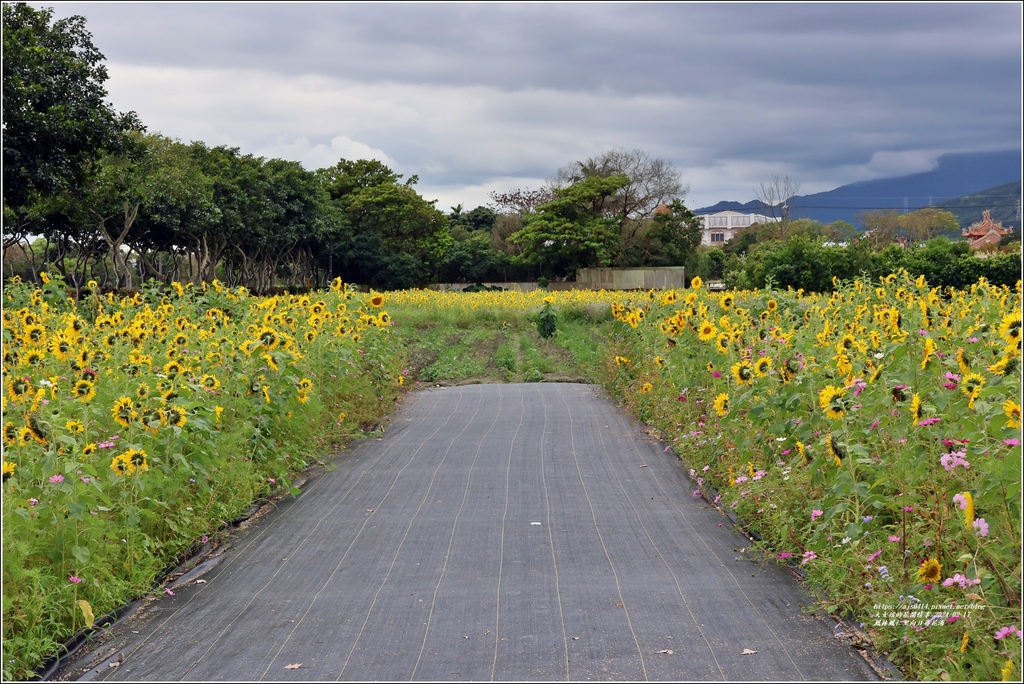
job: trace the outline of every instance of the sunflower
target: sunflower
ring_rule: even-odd
[[[1022,334],[1021,330],[1022,322],[1022,315],[1019,311],[1005,315],[1002,319],[999,329],[1000,336],[1010,345],[1020,345]]]
[[[747,385],[751,384],[754,376],[754,368],[748,360],[743,360],[734,364],[731,369],[731,372],[735,379],[737,384],[743,385]]]
[[[768,311],[773,312],[777,310],[778,306],[777,302],[773,299],[769,299],[767,303],[767,307]]]
[[[279,333],[272,328],[266,326],[258,331],[258,342],[263,345],[269,350],[275,349],[280,343],[281,339]]]
[[[204,374],[200,380],[200,385],[210,391],[214,391],[218,389],[221,383],[216,376],[209,374]]]
[[[936,349],[936,345],[934,341],[931,337],[925,339],[923,358],[921,364],[921,370],[925,370],[927,367],[931,358],[935,355]]]
[[[149,407],[141,410],[138,415],[137,420],[150,432],[155,433],[160,425],[163,424],[163,415],[161,411],[153,407]]]
[[[31,389],[31,384],[28,377],[20,377],[16,378],[8,384],[8,392],[15,404],[21,401],[24,400]]]
[[[646,382],[640,387],[639,392],[645,394],[650,392],[653,390],[653,386],[650,382]]]
[[[29,324],[24,327],[22,338],[26,345],[39,345],[44,343],[45,337],[45,330],[40,324]]]
[[[719,304],[722,309],[727,309],[731,308],[734,304],[734,298],[732,294],[724,294],[719,300]]]
[[[65,426],[67,431],[72,434],[79,434],[84,432],[85,428],[84,424],[80,420],[74,419],[66,422]]]
[[[835,439],[831,433],[828,433],[825,440],[827,449],[834,462],[837,467],[841,466],[842,459],[846,457],[847,455],[846,449],[839,443]]]
[[[985,378],[978,373],[968,372],[963,375],[960,387],[963,392],[969,399],[969,407],[973,410],[975,401],[980,396],[981,390],[985,382]]]
[[[955,355],[957,362],[962,374],[967,374],[971,372],[970,363],[970,358],[962,348],[958,348]]]
[[[617,366],[627,365],[631,363],[630,359],[620,356],[615,356],[615,362]]]
[[[755,372],[759,377],[766,377],[772,368],[772,360],[768,357],[761,357],[756,361],[754,366]]]
[[[723,332],[716,337],[715,344],[716,350],[722,353],[729,353],[731,338],[729,334]]]
[[[78,401],[88,402],[95,398],[96,392],[94,382],[90,380],[83,379],[76,381],[72,387],[72,394]]]
[[[3,442],[8,445],[14,445],[18,440],[18,427],[13,423],[8,421],[4,423],[2,431],[3,437]]]
[[[17,464],[4,460],[2,463],[2,481],[5,482],[13,475]]]
[[[970,529],[975,519],[975,507],[972,494],[968,491],[967,491],[961,493],[963,504],[962,503],[965,526],[966,528]]]
[[[299,391],[297,395],[297,400],[300,401],[298,402],[303,404],[307,402],[309,397],[308,396],[305,392],[304,392]]]
[[[918,571],[918,578],[924,583],[933,584],[941,580],[942,576],[942,565],[937,559],[931,558],[925,558],[920,565]]]
[[[307,343],[312,343],[316,338],[318,334],[316,330],[309,329],[304,335],[304,338]]]
[[[307,392],[311,390],[313,386],[312,381],[305,377],[300,379],[297,385],[298,390],[301,392]]]
[[[382,307],[384,303],[384,296],[380,294],[376,294],[371,297],[369,301],[370,305],[376,308]]]
[[[29,350],[24,357],[24,363],[31,366],[40,366],[46,357],[45,351],[37,350]]]
[[[138,416],[133,400],[127,396],[122,396],[115,402],[111,412],[114,421],[126,429]]]
[[[164,423],[173,427],[182,427],[187,422],[187,418],[185,412],[181,407],[176,406],[172,406],[161,412],[161,419]]]
[[[1006,425],[1010,428],[1020,429],[1022,424],[1021,417],[1022,406],[1011,399],[1007,399],[1002,406],[1004,413],[1008,420]]]
[[[710,321],[703,321],[698,328],[698,334],[700,341],[705,342],[715,338],[718,333],[717,328]]]
[[[17,443],[21,446],[25,446],[31,443],[34,438],[33,434],[30,428],[26,426],[18,429]]]
[[[147,383],[143,383],[138,386],[136,391],[136,395],[138,399],[143,400],[150,396],[151,392],[151,389]]]
[[[94,443],[89,443],[83,447],[82,452],[83,456],[87,457],[94,453],[97,449],[97,445]]]
[[[915,425],[922,420],[922,415],[921,400],[918,393],[914,393],[911,402],[910,410],[912,421]]]
[[[848,401],[845,396],[847,388],[828,385],[819,392],[819,405],[829,418],[836,420],[840,419],[844,416],[848,406]]]
[[[172,380],[185,371],[184,367],[179,361],[172,360],[163,366],[163,371],[167,378]]]
[[[724,417],[729,412],[729,397],[727,393],[720,393],[714,401],[714,409],[719,417]]]

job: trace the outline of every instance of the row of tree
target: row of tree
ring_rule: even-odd
[[[376,160],[341,160],[332,167],[310,171],[293,161],[255,157],[236,148],[182,142],[146,130],[134,113],[119,114],[105,101],[107,72],[81,16],[54,21],[52,10],[5,2],[3,6],[3,170],[4,248],[6,273],[54,268],[76,287],[93,278],[110,287],[129,288],[148,278],[202,281],[218,278],[259,291],[282,286],[318,286],[336,277],[381,288],[410,287],[428,282],[571,276],[580,266],[676,263],[699,243],[699,225],[683,204],[679,173],[663,160],[651,159],[643,152],[617,150],[565,167],[542,191],[518,190],[493,195],[494,205],[464,212],[460,205],[446,215],[415,191],[416,177],[406,179]]]

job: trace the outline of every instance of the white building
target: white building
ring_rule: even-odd
[[[745,228],[755,224],[778,222],[776,218],[760,214],[747,214],[729,210],[699,216],[703,227],[702,244],[708,246],[722,246]]]

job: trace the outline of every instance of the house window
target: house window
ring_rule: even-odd
[[[725,243],[725,234],[720,232],[714,232],[716,233],[711,233],[710,237],[712,243]]]

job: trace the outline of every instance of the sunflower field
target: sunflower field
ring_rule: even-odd
[[[937,289],[903,271],[875,281],[838,282],[828,295],[776,289],[710,292],[696,278],[690,289],[637,292],[554,291],[457,293],[422,290],[361,294],[335,281],[329,290],[261,298],[222,285],[153,287],[124,298],[91,290],[76,303],[58,278],[45,277],[41,288],[11,281],[3,290],[4,678],[27,678],[72,635],[131,598],[154,592],[154,580],[181,555],[215,537],[256,500],[296,490],[291,480],[349,439],[382,425],[400,392],[422,382],[549,381],[577,376],[601,383],[639,419],[657,429],[687,467],[694,490],[680,493],[722,508],[756,539],[766,561],[785,563],[812,583],[826,611],[843,616],[865,637],[913,679],[1020,680],[1021,671],[1021,283],[1011,288],[980,281],[967,289]],[[543,310],[554,320],[554,335],[538,335]]]
[[[71,301],[60,278],[44,275],[41,289],[10,281],[3,292],[3,679],[26,679],[72,635],[130,599],[149,593],[161,572],[194,545],[205,543],[259,500],[294,489],[293,478],[349,438],[380,423],[398,394],[402,380],[402,347],[391,338],[383,294],[357,294],[335,281],[330,289],[305,296],[252,297],[242,288],[231,290],[214,281],[210,286],[151,288],[126,297],[101,296],[94,285],[83,300]]]
[[[768,554],[808,577],[823,593],[826,610],[850,618],[911,677],[921,679],[1020,680],[1021,670],[1021,283],[1013,289],[980,282],[964,290],[941,290],[903,272],[879,280],[838,283],[828,296],[773,290],[709,293],[696,278],[692,290],[649,293],[612,304],[616,320],[605,374],[612,391],[623,397],[639,419],[658,427],[687,465],[696,496],[734,513]]]

